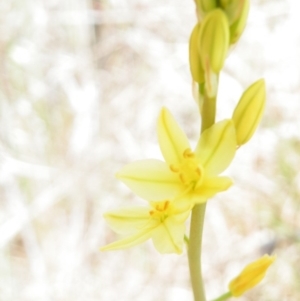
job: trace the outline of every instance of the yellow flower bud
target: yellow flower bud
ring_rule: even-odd
[[[245,144],[252,136],[258,125],[261,119],[264,110],[266,99],[265,80],[261,79],[252,84],[243,94],[240,99],[233,113],[232,119],[233,119],[235,125],[237,138],[237,142],[238,146]]]
[[[192,76],[192,77],[195,82],[202,83],[204,82],[204,71],[201,65],[200,56],[198,48],[199,38],[200,25],[201,24],[197,23],[192,31],[189,43],[189,55],[190,69]]]
[[[223,66],[226,56],[229,44],[229,26],[227,18],[224,12],[220,9],[215,9],[206,15],[201,25],[199,36],[199,51],[201,58],[201,63],[204,69],[207,70],[207,65],[215,73],[219,73]]]
[[[238,13],[238,18],[231,24],[230,22],[230,44],[233,44],[237,42],[243,32],[244,28],[245,28],[249,11],[249,7],[250,5],[249,0],[238,0],[240,1]]]
[[[264,256],[257,260],[247,265],[237,277],[232,280],[229,284],[229,289],[232,295],[236,297],[240,296],[250,289],[257,285],[264,277],[269,266],[273,263],[276,258],[275,256],[264,255]]]

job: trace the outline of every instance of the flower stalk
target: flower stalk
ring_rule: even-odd
[[[212,300],[213,301],[224,301],[230,298],[231,296],[232,298],[232,296],[231,292],[228,292],[222,295],[216,299]]]
[[[191,281],[194,297],[194,301],[206,301],[205,291],[203,281],[201,260],[202,240],[204,224],[204,220],[206,207],[206,203],[196,205],[193,209],[191,215],[190,236],[189,241],[188,256],[190,273]],[[215,123],[216,105],[216,97],[212,98],[205,97],[204,100],[201,114],[202,118],[201,133],[210,127]]]
[[[246,22],[249,6],[249,0],[196,0],[198,21],[191,34],[189,46],[189,55],[190,69],[193,81],[193,92],[201,118],[200,136],[196,147],[192,148],[188,138],[168,108],[162,108],[157,121],[157,137],[163,160],[151,159],[135,161],[124,166],[115,176],[147,202],[148,206],[119,209],[106,213],[105,218],[113,230],[124,237],[101,248],[104,251],[123,249],[135,246],[148,240],[152,240],[154,247],[161,253],[182,253],[184,244],[188,245],[187,249],[191,283],[195,301],[206,301],[205,288],[203,280],[201,256],[205,213],[207,201],[216,194],[227,190],[233,183],[229,177],[220,175],[232,162],[237,149],[251,138],[261,119],[265,105],[265,80],[260,80],[251,85],[243,94],[234,111],[231,118],[216,122],[216,109],[219,75],[227,56],[229,46],[240,37]],[[229,291],[212,301],[222,301],[239,296],[259,283],[275,258],[265,255],[264,257],[250,264],[235,278],[229,283]],[[189,237],[186,236],[186,222],[191,216]]]
[[[206,301],[205,292],[202,274],[201,255],[202,241],[202,237],[206,204],[200,204],[195,206],[192,211],[190,231],[190,235],[188,253],[189,265],[191,281],[194,297],[194,301]]]

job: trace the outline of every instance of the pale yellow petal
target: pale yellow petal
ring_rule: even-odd
[[[193,204],[189,195],[190,194],[188,194],[183,197],[185,198],[176,199],[172,201],[173,206],[172,209],[174,215],[172,217],[175,221],[180,222],[181,222],[185,221],[188,217],[192,209],[193,205]]]
[[[220,173],[226,169],[231,162],[235,154],[236,148],[236,137],[234,125],[232,120],[224,120],[215,124],[211,127],[203,132],[201,136],[198,144],[195,151],[197,158],[202,166],[203,166],[207,175],[216,175]]]
[[[212,197],[216,194],[220,192],[225,191],[233,184],[232,180],[228,177],[212,177],[208,178],[205,178],[199,187],[195,189],[195,190],[193,194],[193,199],[194,203],[202,203],[206,201],[207,199]]]
[[[183,154],[185,150],[190,148],[189,142],[185,134],[176,121],[168,109],[164,108],[161,111],[158,121],[157,132],[158,130],[158,138],[161,151],[168,165],[177,164],[181,162],[183,158]]]
[[[135,207],[133,208],[129,208],[116,210],[105,213],[104,216],[107,222],[112,229],[116,232],[120,234],[129,234],[136,233],[137,229],[141,229],[149,224],[149,208],[141,208]]]
[[[147,200],[161,200],[175,196],[182,188],[178,176],[170,170],[168,166],[164,162],[157,160],[151,159],[133,162],[125,166],[118,172],[116,176],[124,183],[134,192],[141,197]]]
[[[181,254],[184,242],[185,224],[183,223],[178,223],[173,221],[172,218],[167,218],[162,224],[153,231],[152,236],[153,243],[155,247],[159,252],[163,254],[168,253],[174,253]]]
[[[101,251],[107,251],[123,249],[129,248],[144,242],[148,240],[151,236],[151,231],[146,229],[146,230],[141,231],[133,235],[117,241],[100,248]]]

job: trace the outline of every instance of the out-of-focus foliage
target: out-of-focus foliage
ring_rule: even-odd
[[[192,102],[191,83],[188,62],[188,38],[196,19],[193,1],[104,0],[34,1],[9,0],[0,2],[0,284],[0,300],[27,300],[70,300],[118,300],[121,292],[123,301],[139,299],[145,301],[161,300],[172,301],[191,299],[187,266],[185,256],[160,257],[150,244],[122,252],[100,253],[98,247],[116,239],[105,224],[102,215],[104,211],[138,203],[134,196],[114,178],[115,172],[128,162],[147,157],[161,158],[156,140],[155,119],[162,105],[169,107],[191,140],[197,141],[199,129],[189,125],[197,124],[197,106]],[[298,0],[252,0],[246,29],[234,52],[230,53],[221,80],[219,105],[222,109],[218,120],[229,117],[243,91],[257,78],[265,77],[267,90],[267,102],[262,125],[249,143],[243,147],[243,154],[238,152],[230,170],[230,176],[236,181],[233,188],[209,204],[204,241],[204,271],[209,298],[222,292],[231,277],[246,263],[269,251],[277,253],[277,260],[266,280],[270,285],[256,288],[239,300],[299,300],[300,218],[299,219],[300,121],[298,117],[300,109],[300,73],[299,69],[300,35],[295,29],[299,27]]]

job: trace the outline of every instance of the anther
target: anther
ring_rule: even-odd
[[[164,206],[164,210],[166,210],[167,209],[169,205],[169,201],[165,201]]]
[[[181,170],[179,168],[172,164],[170,166],[170,170],[173,172],[177,173]]]
[[[183,157],[186,158],[193,158],[194,157],[194,153],[192,152],[190,148],[189,148],[185,150],[183,154]]]
[[[201,176],[201,172],[199,166],[198,169],[197,167],[195,171],[196,173],[199,177]]]

